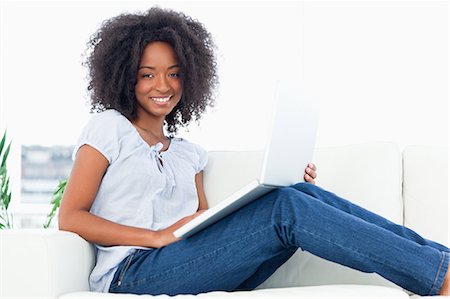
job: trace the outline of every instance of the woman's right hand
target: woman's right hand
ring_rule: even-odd
[[[157,230],[158,242],[158,246],[157,248],[163,247],[175,242],[181,240],[181,238],[176,238],[173,233],[179,228],[181,227],[192,220],[197,217],[201,214],[207,210],[200,210],[195,213],[191,215],[185,217],[176,222],[170,226],[162,230],[158,231]]]

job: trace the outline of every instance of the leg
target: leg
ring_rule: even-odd
[[[115,278],[110,290],[114,292],[126,292],[156,294],[198,293],[215,290],[234,290],[255,274],[260,266],[279,255],[285,250],[299,247],[323,258],[366,272],[375,272],[409,290],[421,295],[437,294],[442,286],[444,277],[448,267],[449,255],[430,246],[422,245],[402,237],[384,228],[342,211],[302,192],[289,188],[283,188],[266,195],[192,237],[140,256],[130,264],[119,287]]]
[[[394,223],[378,215],[352,203],[336,195],[317,186],[307,183],[299,183],[290,187],[307,194],[323,202],[340,210],[376,225],[391,231],[400,236],[415,242],[421,245],[427,245],[437,249],[440,251],[449,251],[449,249],[441,244],[430,240],[425,239],[412,230],[400,225]]]
[[[331,206],[316,198],[292,188],[285,188],[293,191],[281,190],[295,199],[280,202],[286,208],[276,209],[285,212],[280,215],[280,235],[283,239],[284,244],[296,244],[304,250],[328,260],[365,272],[371,273],[375,272],[408,290],[421,295],[436,295],[442,287],[445,275],[448,268],[450,255],[448,248],[442,251],[427,245],[422,245],[394,233],[389,230]],[[349,208],[354,210],[358,208],[350,203]],[[296,191],[296,195],[290,194]]]

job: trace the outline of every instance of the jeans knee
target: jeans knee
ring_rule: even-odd
[[[290,187],[284,187],[277,190],[279,198],[291,198],[297,196],[298,191]]]
[[[308,194],[314,193],[321,189],[321,188],[313,184],[304,182],[300,182],[289,187],[303,192],[304,192]]]
[[[272,212],[271,223],[281,243],[284,248],[292,247],[297,242],[293,241],[296,239],[294,232],[294,228],[304,223],[303,218],[310,218],[311,209],[307,207],[311,206],[311,197],[304,193],[289,187],[285,187],[277,190],[277,191]]]
[[[276,199],[279,203],[283,203],[283,206],[287,205],[290,206],[293,204],[301,202],[303,200],[307,200],[308,195],[304,193],[300,192],[294,188],[289,187],[285,187],[277,190],[277,195]]]

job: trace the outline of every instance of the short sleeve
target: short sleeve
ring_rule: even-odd
[[[208,154],[206,150],[200,146],[195,144],[194,145],[194,146],[198,156],[198,159],[195,171],[197,173],[201,172],[206,166],[208,161]]]
[[[88,145],[92,147],[98,151],[107,159],[110,164],[117,159],[119,152],[119,135],[118,133],[119,129],[120,113],[114,110],[107,110],[97,114],[93,114],[84,128],[73,151],[72,158],[75,161],[76,154],[81,146]]]

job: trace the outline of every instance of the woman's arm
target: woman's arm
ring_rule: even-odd
[[[62,230],[70,231],[78,234],[88,241],[102,245],[108,246],[115,245],[131,245],[151,247],[157,247],[157,238],[154,232],[148,230],[121,225],[110,221],[92,214],[89,211],[97,193],[102,179],[108,166],[108,161],[102,154],[89,145],[83,145],[78,151],[67,186],[65,190],[59,213],[59,228]]]
[[[199,206],[198,211],[202,210],[206,210],[208,209],[208,205],[206,197],[204,190],[203,183],[203,171],[202,171],[195,175],[195,181],[197,192],[198,197],[199,201]]]
[[[88,145],[84,145],[78,150],[68,184],[65,190],[59,213],[59,229],[74,232],[90,242],[106,246],[120,245],[137,246],[158,248],[169,244],[179,240],[173,236],[173,231],[196,217],[197,213],[182,219],[166,229],[159,231],[155,231],[123,225],[113,222],[97,216],[89,212],[99,188],[102,179],[108,166],[108,160],[99,152]]]

